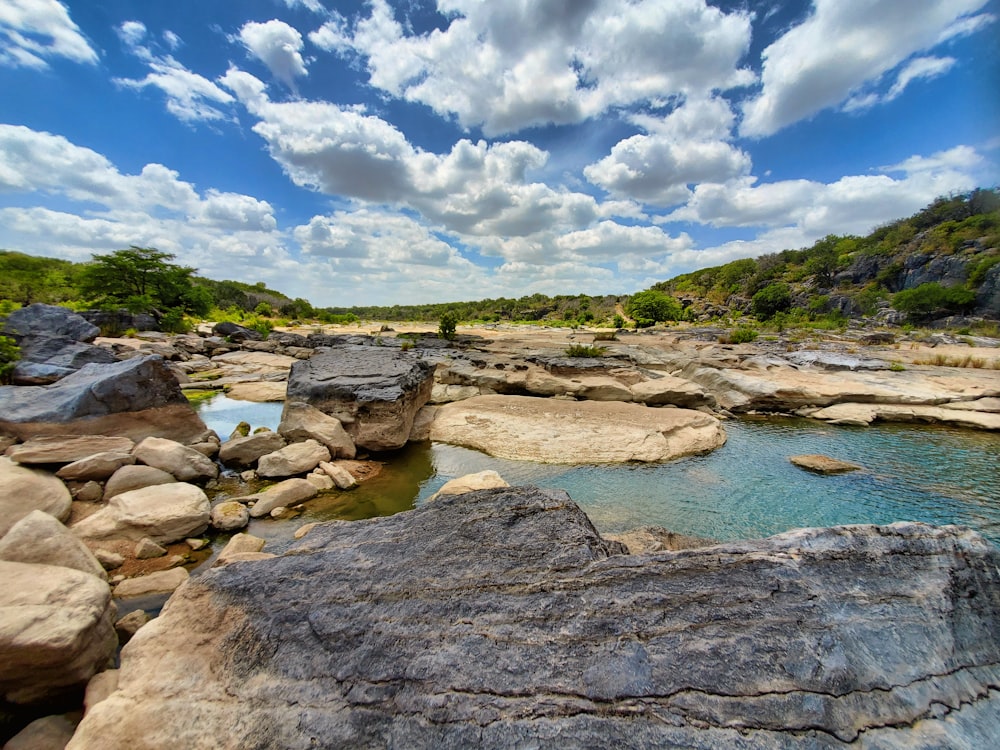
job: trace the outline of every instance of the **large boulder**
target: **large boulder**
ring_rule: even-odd
[[[208,526],[211,508],[208,498],[200,488],[191,484],[179,482],[168,484],[156,485],[119,494],[108,501],[107,505],[71,527],[77,536],[85,540],[127,539],[137,541],[147,537],[160,544],[168,543],[195,536],[203,532]]]
[[[351,438],[344,429],[340,421],[305,403],[285,400],[278,432],[292,442],[312,439],[326,446],[333,458],[354,459],[356,454],[356,448]]]
[[[129,438],[100,435],[53,435],[29,439],[23,443],[10,448],[6,455],[19,464],[71,464],[100,453],[109,452],[128,454],[135,445]]]
[[[108,479],[104,487],[103,500],[106,502],[117,495],[133,490],[151,486],[172,483],[179,481],[173,475],[155,467],[140,465],[128,465],[120,468]]]
[[[0,560],[67,567],[91,574],[103,580],[108,578],[104,568],[91,551],[59,521],[43,511],[34,510],[19,521],[0,539]]]
[[[72,507],[72,497],[66,486],[61,480],[46,472],[20,466],[5,456],[0,456],[0,538],[4,535],[20,520],[35,510],[40,510],[62,521],[68,520]]]
[[[68,750],[209,746],[305,748],[326,747],[486,748],[557,747],[839,748],[854,741],[869,747],[988,747],[1000,719],[1000,630],[1000,551],[971,531],[909,524],[795,531],[768,539],[637,556],[602,538],[565,492],[512,487],[441,499],[408,513],[364,522],[319,524],[282,556],[210,569],[178,590],[161,616],[139,631],[122,654],[120,689],[86,715]]]
[[[60,694],[70,688],[85,685],[91,676],[106,667],[115,654],[118,642],[113,623],[115,609],[107,583],[92,575],[66,567],[0,561],[0,692],[6,700],[16,703],[30,703]]]
[[[238,498],[241,503],[253,504],[249,511],[250,517],[257,518],[269,515],[272,510],[281,507],[289,507],[300,504],[316,496],[320,492],[314,485],[305,479],[299,478],[292,478],[280,482],[259,493]]]
[[[3,332],[19,341],[26,338],[47,337],[62,337],[79,342],[92,342],[100,333],[100,329],[82,317],[67,308],[41,303],[35,303],[10,312],[4,324]]]
[[[151,435],[170,438],[183,442],[196,442],[208,429],[185,398],[175,377],[161,356],[152,355],[137,357],[107,365],[90,364],[49,386],[0,386],[0,432],[12,435],[24,440],[34,436],[66,434],[96,434],[125,436],[137,441]]]
[[[130,452],[110,451],[104,451],[80,459],[64,466],[57,471],[56,475],[64,480],[85,481],[104,481],[111,477],[116,471],[124,466],[133,465],[135,460]]]
[[[231,438],[219,448],[219,460],[226,465],[247,466],[252,466],[263,456],[281,449],[285,447],[286,441],[279,433],[268,431],[242,437]]]
[[[144,464],[167,472],[182,482],[196,481],[212,479],[218,477],[218,466],[209,458],[195,449],[165,438],[147,437],[134,447],[132,453],[136,460]]]
[[[257,472],[259,476],[271,478],[292,476],[310,471],[322,463],[331,460],[330,451],[323,445],[311,439],[297,443],[293,443],[260,458],[258,462]]]
[[[439,407],[430,431],[431,440],[463,446],[503,458],[565,464],[663,461],[685,455],[707,452],[723,445],[726,437],[719,420],[702,412],[683,409],[657,409],[629,403],[585,401],[579,402],[529,397],[496,395],[477,397]]]
[[[43,385],[52,383],[74,372],[87,364],[109,364],[117,361],[115,355],[108,349],[76,341],[67,337],[55,336],[44,336],[35,338],[26,338],[21,342],[20,349],[21,359],[16,363],[12,376],[12,382],[17,385]]]
[[[287,400],[306,403],[339,420],[356,446],[367,450],[382,451],[400,448],[407,442],[416,412],[429,400],[433,386],[434,365],[416,354],[387,347],[350,345],[326,350],[318,350],[310,360],[294,362],[288,376]]]

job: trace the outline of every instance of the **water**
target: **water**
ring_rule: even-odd
[[[558,466],[496,459],[474,451],[442,444],[412,445],[389,456],[384,472],[350,493],[334,493],[309,502],[295,525],[313,520],[356,519],[396,513],[419,505],[451,478],[493,468],[510,483],[565,489],[603,533],[613,533],[644,525],[659,525],[679,533],[724,540],[763,537],[798,527],[866,523],[888,523],[905,520],[968,525],[1000,544],[1000,434],[925,425],[888,424],[864,428],[837,426],[797,419],[745,419],[725,422],[728,444],[712,453],[661,464],[634,464],[615,466]],[[282,404],[253,404],[229,400],[201,415],[222,436],[212,420],[225,418],[226,436],[240,419],[276,427]],[[816,475],[791,465],[789,455],[818,453],[860,464],[863,471],[833,476]]]

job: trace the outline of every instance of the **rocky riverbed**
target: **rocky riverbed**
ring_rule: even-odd
[[[67,701],[89,681],[88,716],[71,747],[159,747],[180,742],[196,747],[305,746],[317,731],[327,746],[511,745],[559,734],[579,744],[641,726],[636,746],[677,742],[716,745],[737,730],[764,748],[801,738],[830,747],[867,738],[979,737],[985,717],[997,721],[997,633],[978,622],[1000,614],[994,548],[972,532],[918,526],[798,532],[751,544],[717,547],[695,566],[722,588],[705,611],[678,599],[667,631],[691,636],[675,661],[637,620],[635,605],[608,601],[622,632],[610,637],[596,614],[559,613],[533,596],[494,602],[500,630],[469,616],[470,628],[488,643],[523,644],[525,649],[467,651],[466,632],[442,636],[420,629],[390,678],[377,665],[392,649],[363,635],[420,618],[379,609],[384,596],[414,598],[434,580],[457,610],[433,608],[441,622],[469,611],[510,572],[499,561],[507,553],[525,592],[573,579],[583,601],[609,596],[591,568],[616,559],[614,578],[640,588],[650,575],[679,575],[691,561],[628,556],[626,547],[600,538],[571,501],[531,489],[504,489],[502,478],[470,478],[460,491],[497,486],[496,494],[465,494],[392,519],[302,529],[300,546],[277,557],[241,530],[251,518],[294,519],[295,508],[363,482],[374,466],[363,458],[419,440],[450,442],[508,458],[556,463],[653,462],[713,450],[725,442],[725,420],[746,413],[783,413],[860,426],[879,420],[937,422],[983,430],[1000,430],[1000,351],[996,341],[935,334],[921,339],[859,331],[816,339],[787,336],[734,347],[709,328],[619,334],[594,358],[567,357],[568,345],[593,342],[593,333],[505,328],[462,330],[454,343],[415,331],[285,331],[263,339],[237,327],[173,337],[152,333],[129,339],[100,339],[95,329],[62,309],[32,305],[7,324],[31,357],[0,392],[1,563],[11,568],[0,591],[0,650],[9,665],[0,675],[6,702],[37,712],[44,701]],[[830,566],[823,549],[842,562],[856,592],[882,603],[879,576],[901,555],[925,556],[939,572],[967,562],[978,604],[960,617],[952,590],[926,578],[926,565],[898,570],[899,583],[947,603],[945,623],[900,612],[857,614],[865,634],[895,621],[899,654],[881,654],[867,635],[845,652],[854,626],[808,648],[838,655],[805,680],[775,655],[780,649],[802,650],[814,626],[785,626],[771,645],[768,625],[741,641],[767,658],[732,651],[732,635],[689,625],[749,596],[765,624],[790,617],[773,596],[756,597],[766,578],[731,579],[728,572],[757,559],[812,561],[793,589],[810,589],[811,623],[826,622],[845,606],[845,590],[804,583]],[[223,442],[190,409],[182,392],[211,389],[246,399],[285,401],[281,423],[275,431],[237,432]],[[316,674],[276,662],[267,633],[307,626],[344,634],[344,662],[366,664],[345,678],[332,661]],[[690,670],[694,652],[728,654],[749,671],[738,686],[717,670],[669,685],[656,669]],[[324,579],[319,600],[348,607],[339,620],[293,607],[300,562]],[[220,653],[208,683],[177,653],[177,671],[162,671],[181,642]],[[152,622],[127,600],[177,589],[164,615]],[[208,538],[237,533],[211,572],[188,577],[209,554]],[[662,548],[671,532],[647,528],[630,538],[631,552]],[[439,525],[440,562],[423,561],[425,517]],[[940,637],[959,643],[955,664],[944,665],[924,644]],[[305,717],[272,701],[309,703],[321,683],[334,691]],[[450,671],[463,658],[484,661],[475,686]],[[139,631],[119,674],[106,669],[119,643]],[[235,696],[232,705],[207,704],[194,684]],[[858,666],[867,660],[901,675],[878,682]],[[373,582],[391,580],[397,566],[407,585],[378,594]],[[333,558],[312,545],[344,533]],[[928,654],[902,676],[902,656],[907,650]],[[442,663],[417,677],[421,651]],[[335,591],[360,587],[372,593],[347,600]],[[218,641],[198,634],[209,621],[219,626]],[[410,579],[415,558],[427,567],[427,578]],[[688,697],[699,692],[707,697],[696,711]],[[320,633],[317,647],[332,654],[329,638]],[[231,686],[251,674],[245,695]],[[609,690],[589,690],[587,673]],[[281,626],[266,619],[287,608]],[[49,722],[71,731],[76,719]]]

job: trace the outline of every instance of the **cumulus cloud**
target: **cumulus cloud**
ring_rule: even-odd
[[[55,0],[5,0],[0,5],[0,65],[14,67],[47,68],[49,58],[62,57],[79,63],[92,64],[98,62],[98,56],[78,27],[71,19],[65,6]]]
[[[300,6],[312,12],[320,14],[326,13],[326,10],[320,0],[284,0],[284,5],[290,9]]]
[[[824,109],[849,102],[849,110],[874,105],[880,99],[871,93],[858,93],[866,84],[874,82],[919,52],[929,50],[949,38],[981,28],[988,19],[971,15],[984,6],[988,0],[911,0],[901,3],[891,0],[815,0],[813,13],[803,22],[772,43],[763,52],[762,88],[759,95],[744,103],[741,134],[752,137],[766,136]],[[934,69],[914,61],[897,78],[896,97],[914,77],[943,73],[940,61]]]
[[[149,57],[148,64],[150,71],[143,79],[115,78],[114,82],[120,87],[138,91],[148,88],[159,89],[166,97],[167,110],[183,121],[190,122],[209,120],[222,120],[232,118],[218,105],[228,105],[234,101],[233,97],[210,80],[189,70],[169,55],[162,58]]]
[[[306,63],[302,56],[303,42],[301,34],[294,28],[279,20],[274,19],[264,23],[250,22],[240,28],[239,38],[251,55],[261,61],[277,79],[290,88],[294,88],[296,77],[308,75]]]
[[[721,98],[686,102],[664,118],[637,116],[632,120],[649,132],[622,140],[614,146],[609,155],[584,169],[584,174],[589,181],[602,187],[613,195],[656,205],[668,206],[683,202],[690,196],[690,185],[706,182],[722,182],[749,172],[751,163],[748,155],[727,142],[734,117],[729,105]]]
[[[488,136],[513,132],[535,125],[576,123],[614,107],[690,93],[697,94],[748,84],[754,79],[749,71],[737,67],[750,42],[750,15],[742,12],[726,13],[700,0],[583,0],[579,2],[483,3],[473,0],[440,0],[437,9],[451,19],[446,29],[419,35],[407,34],[386,0],[372,0],[370,16],[349,22],[336,16],[309,37],[317,47],[342,54],[354,53],[366,61],[372,85],[392,95],[427,105],[439,114],[455,116],[463,127],[481,126]]]

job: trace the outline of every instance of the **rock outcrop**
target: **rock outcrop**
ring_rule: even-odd
[[[709,451],[724,445],[725,434],[718,419],[701,412],[683,409],[657,409],[629,403],[585,401],[577,402],[516,396],[480,396],[439,407],[430,430],[431,440],[469,447],[502,458],[564,464],[639,462],[656,462]]]
[[[106,666],[118,647],[113,624],[114,609],[108,584],[92,575],[66,567],[0,561],[0,692],[6,700],[16,703],[30,703],[59,694],[69,688],[85,684],[91,676]]]
[[[137,634],[123,651],[119,690],[88,711],[68,750],[237,747],[328,748],[672,747],[839,748],[854,742],[869,747],[982,747],[1000,721],[1000,551],[971,531],[906,524],[794,531],[769,539],[647,555],[624,555],[621,545],[603,540],[564,492],[512,487],[447,497],[395,517],[316,526],[285,555],[215,568],[179,588],[162,614]]]
[[[373,346],[345,346],[319,351],[310,359],[293,363],[288,379],[287,396],[289,401],[304,402],[339,420],[357,447],[374,451],[392,450],[402,447],[408,440],[416,412],[429,401],[433,385],[434,365],[413,352],[404,352],[394,348]]]
[[[174,439],[185,443],[197,441],[207,430],[184,396],[174,375],[161,357],[152,354],[105,365],[89,364],[52,385],[44,386],[0,386],[0,433],[10,434],[24,440],[41,435],[84,434],[118,435],[137,441],[152,435]]]

